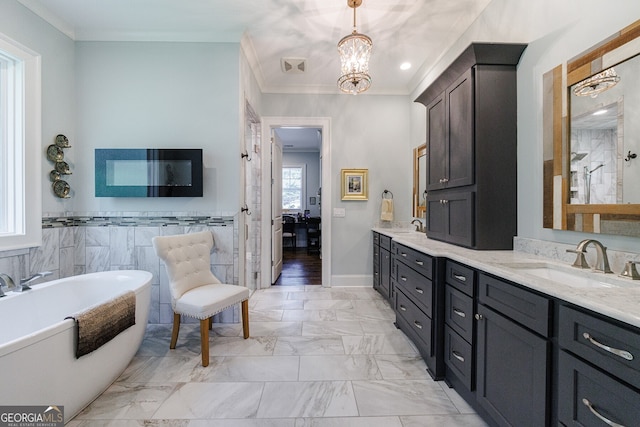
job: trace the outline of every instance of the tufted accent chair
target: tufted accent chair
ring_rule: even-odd
[[[206,367],[209,363],[209,330],[212,326],[212,316],[238,303],[242,304],[243,335],[245,339],[249,337],[248,300],[250,292],[244,287],[226,284],[222,284],[213,274],[210,267],[210,256],[213,245],[213,234],[208,231],[179,235],[154,237],[152,241],[156,253],[164,263],[169,280],[172,306],[174,313],[173,327],[170,348],[175,349],[179,331],[181,315],[197,318],[200,322],[200,326],[202,357],[202,365]]]

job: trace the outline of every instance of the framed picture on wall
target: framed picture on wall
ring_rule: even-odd
[[[368,186],[367,182],[368,174],[368,169],[341,169],[341,188],[342,200],[368,200]]]

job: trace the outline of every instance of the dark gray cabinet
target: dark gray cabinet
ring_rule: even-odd
[[[447,241],[447,242],[470,247],[474,245],[474,193],[466,191],[446,190],[445,191],[431,192],[427,194],[427,206],[426,229],[427,235],[431,238]]]
[[[551,413],[551,385],[550,362],[551,346],[549,321],[551,300],[528,291],[514,284],[480,273],[478,281],[478,305],[475,317],[477,321],[477,347],[476,351],[477,381],[476,400],[499,426],[543,426],[550,425]]]
[[[392,266],[390,248],[391,250],[391,237],[374,232],[373,233],[373,287],[388,300],[391,301],[393,295],[391,277],[391,270]]]
[[[583,310],[563,305],[559,309],[559,333],[558,388],[560,398],[558,402],[558,421],[565,426],[639,425],[640,416],[640,332],[628,326]]]
[[[426,106],[427,122],[427,234],[432,238],[475,249],[512,249],[513,237],[517,231],[516,180],[517,145],[516,110],[516,67],[526,44],[495,44],[473,43],[415,100]],[[464,192],[452,192],[455,188]]]
[[[392,279],[395,284],[394,291],[395,298],[396,326],[404,332],[414,343],[424,359],[430,374],[434,379],[441,379],[444,375],[444,363],[442,357],[443,331],[442,326],[442,288],[436,285],[438,282],[437,278],[440,271],[440,260],[392,241],[392,254],[393,260]]]
[[[445,310],[444,317],[445,327],[444,334],[445,338],[444,353],[444,358],[446,366],[446,375],[449,381],[452,382],[451,375],[455,375],[465,388],[469,391],[475,390],[475,359],[473,346],[475,341],[474,324],[475,302],[475,285],[476,271],[453,261],[447,260],[445,274]]]

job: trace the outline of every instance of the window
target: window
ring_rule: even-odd
[[[302,210],[303,208],[305,181],[305,170],[304,166],[283,166],[282,171],[282,208],[286,210]]]
[[[5,250],[38,246],[41,242],[41,154],[40,93],[40,57],[32,52],[0,34],[0,250]]]

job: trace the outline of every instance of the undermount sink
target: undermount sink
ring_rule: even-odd
[[[509,263],[501,264],[505,267],[516,270],[520,273],[533,276],[575,288],[607,288],[631,286],[631,283],[627,283],[625,279],[621,279],[613,274],[605,274],[588,270],[583,270],[572,267],[542,262],[525,262],[521,263]]]

